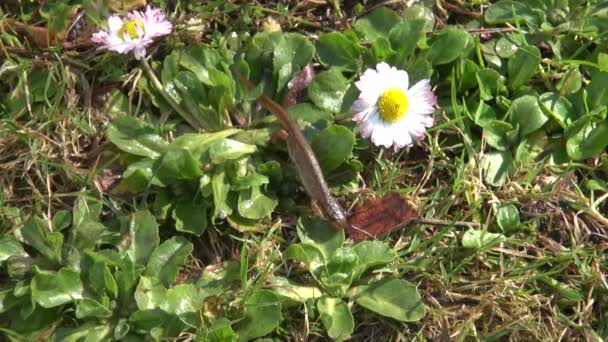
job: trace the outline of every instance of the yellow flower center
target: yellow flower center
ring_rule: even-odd
[[[384,121],[391,123],[397,122],[403,118],[406,114],[409,106],[409,100],[406,94],[402,90],[395,88],[390,88],[383,93],[378,100],[378,104],[380,115]]]
[[[137,19],[133,19],[135,20],[126,21],[119,30],[118,33],[119,37],[121,37],[124,41],[124,37],[125,33],[127,33],[131,39],[141,38],[140,37],[137,28],[144,29],[144,24],[141,20]]]

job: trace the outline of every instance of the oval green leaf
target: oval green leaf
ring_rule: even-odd
[[[107,132],[108,139],[121,150],[136,155],[147,157],[154,159],[162,155],[166,150],[168,145],[165,140],[151,129],[145,125],[138,119],[131,117],[124,117],[113,121],[110,125]]]
[[[83,298],[83,286],[81,281],[79,272],[66,268],[62,268],[57,273],[47,272],[43,272],[38,274],[33,278],[31,283],[32,299],[41,306],[45,308],[50,308],[65,304]]]
[[[329,337],[335,340],[339,340],[340,341],[349,338],[354,329],[354,319],[350,310],[347,304],[339,298],[323,297],[317,302],[317,306],[321,319]]]
[[[406,322],[412,322],[420,320],[426,313],[426,309],[415,286],[401,279],[390,279],[379,281],[370,285],[360,286],[354,289],[355,294],[354,297],[356,303],[370,310],[382,315]]]

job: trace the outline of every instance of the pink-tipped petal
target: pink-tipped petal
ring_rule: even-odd
[[[431,89],[430,81],[427,79],[418,82],[408,90],[409,105],[411,110],[417,113],[424,114],[429,114],[434,112],[437,101],[436,97],[433,93]]]

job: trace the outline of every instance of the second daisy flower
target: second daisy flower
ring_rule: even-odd
[[[387,148],[392,147],[397,150],[410,145],[415,141],[423,138],[426,128],[433,125],[432,115],[435,110],[436,98],[431,89],[430,80],[425,79],[418,82],[410,88],[408,72],[390,66],[385,62],[377,64],[376,69],[367,69],[355,84],[361,93],[358,99],[353,103],[352,110],[356,113],[352,119],[358,123],[361,134],[364,138],[370,138],[375,145]]]

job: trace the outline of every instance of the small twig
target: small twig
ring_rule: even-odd
[[[376,9],[376,8],[383,7],[391,5],[399,4],[403,4],[407,3],[403,0],[386,0],[375,4],[372,6],[366,9],[357,15],[357,17],[362,17]]]
[[[450,226],[466,228],[481,228],[479,223],[464,221],[455,221],[436,219],[421,218],[417,218],[407,223],[426,224],[436,226]]]
[[[442,5],[448,9],[456,13],[476,18],[479,18],[483,16],[483,14],[479,12],[473,12],[469,10],[453,4],[443,0]]]
[[[466,31],[471,34],[476,34],[495,33],[501,33],[518,32],[521,30],[515,27],[503,27],[501,28],[477,28],[467,29]]]

